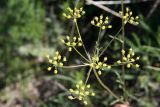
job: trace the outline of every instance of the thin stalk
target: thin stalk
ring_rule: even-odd
[[[129,61],[127,62],[122,62],[121,64],[117,64],[111,65],[109,66],[120,66],[125,65],[129,63],[133,63],[133,61]]]
[[[122,49],[124,49],[124,45],[125,35],[125,27],[123,26],[125,26],[123,17],[124,15],[124,0],[121,0],[121,4],[122,18],[122,41],[123,41],[122,45]],[[123,95],[125,100],[126,100],[126,96],[127,98],[125,91],[126,93],[126,89],[125,78],[125,67],[126,66],[122,65],[122,79],[124,83],[123,90],[124,90],[124,94]],[[123,55],[122,57],[122,63],[123,61]]]
[[[100,54],[99,56],[101,56],[106,50],[114,40],[117,35],[121,32],[122,28],[123,27],[121,27],[114,37],[115,38],[111,38],[113,39],[109,42],[110,43],[106,45],[103,50]]]
[[[82,58],[88,62],[90,61],[84,56],[74,47],[73,48]]]
[[[100,28],[97,41],[97,48],[99,46],[100,40],[101,30],[102,32],[101,28]]]
[[[77,22],[77,20],[75,23],[77,30],[79,36],[82,41],[82,45],[87,56],[88,56],[87,50],[86,49],[84,45],[84,43],[81,36]]]
[[[86,64],[82,65],[77,65],[65,66],[60,67],[62,68],[76,68],[89,66],[91,64]]]
[[[86,82],[85,80],[85,85],[86,85],[89,79],[92,69],[92,67],[91,67],[88,72],[87,75]]]
[[[106,91],[110,93],[114,98],[119,99],[119,97],[111,91],[108,87],[108,86],[105,85],[99,77],[95,69],[93,69],[95,75],[98,81],[105,90],[106,88]]]
[[[95,47],[95,54],[97,51],[97,54],[99,54],[99,51],[96,50],[99,50],[100,40],[101,33],[102,29],[100,27],[99,31],[98,36]],[[99,55],[97,55],[97,56],[98,56]]]

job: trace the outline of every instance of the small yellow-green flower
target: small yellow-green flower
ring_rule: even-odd
[[[65,64],[63,63],[67,61],[66,58],[67,57],[63,57],[62,59],[62,57],[58,51],[54,54],[57,54],[52,58],[51,59],[49,55],[47,55],[48,61],[52,66],[50,66],[48,67],[48,71],[51,71],[52,67],[54,67],[54,73],[57,74],[58,72],[58,68],[56,67],[61,67]]]
[[[73,19],[74,22],[76,22],[78,18],[80,18],[85,14],[85,10],[84,12],[82,7],[78,9],[78,8],[71,9],[69,6],[67,9],[68,12],[67,13],[63,13],[63,16],[67,18],[68,19]]]
[[[121,54],[122,52],[122,60],[118,60],[117,63],[120,64],[124,64],[128,67],[126,68],[131,68],[131,66],[138,68],[139,68],[139,64],[136,63],[136,61],[137,61],[141,58],[138,56],[139,57],[135,57],[135,53],[133,52],[132,48],[130,48],[128,54],[126,54],[126,51],[122,49]]]
[[[92,25],[99,27],[103,30],[107,29],[108,28],[112,28],[112,25],[109,25],[109,18],[107,17],[104,18],[102,14],[101,16],[97,17],[98,16],[94,17],[94,18],[91,22]]]
[[[122,17],[124,21],[125,24],[128,22],[132,24],[134,23],[134,24],[138,25],[139,24],[138,19],[139,21],[139,17],[138,16],[134,17],[131,15],[133,14],[132,11],[129,10],[129,8],[126,8],[126,13],[123,14],[121,10],[119,13]]]
[[[104,70],[106,68],[110,69],[111,67],[111,66],[106,64],[105,62],[107,61],[107,57],[104,57],[103,61],[101,61],[103,62],[99,61],[99,57],[98,56],[92,57],[92,62],[90,66],[93,68],[95,68],[98,72],[99,75],[103,74],[101,72],[101,70]]]
[[[69,89],[69,93],[72,94],[67,97],[71,100],[75,99],[79,99],[77,100],[82,101],[86,106],[88,104],[87,99],[88,96],[95,96],[95,94],[90,88],[90,84],[85,85],[83,82],[84,81],[81,81],[76,84],[76,89]]]
[[[66,40],[63,39],[61,40],[63,44],[64,43],[67,47],[68,45],[68,51],[72,51],[72,48],[76,46],[80,46],[78,47],[82,46],[82,41],[80,37],[77,38],[76,36],[72,37],[66,36]]]

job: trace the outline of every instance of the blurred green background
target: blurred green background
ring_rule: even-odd
[[[110,30],[103,32],[103,36],[102,45],[109,42],[111,39],[108,35],[115,35],[121,25],[120,19],[105,11],[93,5],[87,5],[86,1],[80,0],[1,0],[0,3],[0,107],[84,107],[79,101],[71,101],[67,99],[67,89],[74,87],[75,81],[85,78],[88,68],[64,70],[62,69],[58,75],[54,75],[53,72],[47,72],[48,63],[45,57],[48,54],[52,55],[57,49],[67,56],[69,60],[67,64],[75,64],[81,61],[74,51],[70,54],[65,52],[67,49],[59,42],[65,35],[76,32],[73,24],[69,21],[67,21],[61,16],[68,6],[74,7],[75,5],[80,6],[84,6],[86,13],[84,17],[78,22],[83,39],[88,51],[91,53],[99,30],[89,24],[91,19],[95,16],[103,14],[106,16],[110,16],[112,20],[110,22],[114,27]],[[128,99],[133,107],[160,107],[160,6],[156,0],[151,0],[144,2],[131,3],[135,0],[130,0],[133,1],[125,6],[130,7],[134,14],[140,16],[140,26],[135,26],[128,24],[126,26],[126,38],[125,40],[126,48],[132,47],[137,54],[141,56],[140,66],[141,64],[141,70],[128,70],[125,77],[127,83],[127,87],[132,97]],[[113,99],[99,84],[92,74],[89,81],[93,87],[93,88],[96,93],[96,97],[91,97],[89,107],[110,107]],[[122,94],[116,82],[117,75],[113,73],[114,71],[121,72],[121,68],[114,68],[111,70],[105,72],[101,79],[113,90],[120,95]],[[116,53],[120,51],[120,42],[117,41],[112,43],[108,50],[105,54],[111,59],[118,56]],[[120,10],[120,5],[105,5],[117,12]]]

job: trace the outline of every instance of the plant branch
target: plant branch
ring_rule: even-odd
[[[115,1],[93,1],[97,4],[102,5],[120,5],[121,4],[121,0],[116,0],[118,1],[113,0]],[[154,1],[152,0],[141,0],[135,1],[129,0],[125,0],[124,3],[125,4],[138,3],[143,2]]]
[[[115,16],[116,16],[120,18],[122,17],[119,15],[120,14],[111,9],[107,7],[100,4],[97,4],[95,1],[91,0],[86,0],[87,2],[87,4],[91,4],[96,6],[114,15]]]
[[[90,0],[86,0],[88,5],[93,5],[102,9],[108,12],[117,17],[122,18],[122,16],[120,14],[113,10],[101,4],[98,4],[97,1]],[[135,22],[134,24],[133,22],[132,25],[136,26]],[[100,1],[99,0],[99,2],[100,2]],[[107,0],[107,2],[108,2],[108,1]]]

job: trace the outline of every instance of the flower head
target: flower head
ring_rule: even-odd
[[[129,8],[126,8],[126,13],[124,15],[121,10],[119,13],[122,17],[124,21],[125,24],[128,22],[132,24],[135,23],[137,26],[139,24],[138,19],[139,21],[139,17],[138,16],[134,17],[131,15],[133,14],[132,11],[129,10]]]
[[[95,56],[96,57],[92,57],[92,64],[90,66],[95,68],[98,72],[99,75],[103,74],[101,72],[101,70],[104,70],[106,68],[110,69],[111,67],[111,66],[106,64],[105,62],[107,61],[107,57],[104,57],[103,61],[99,61],[99,57]]]
[[[109,25],[109,18],[107,17],[104,18],[102,14],[101,16],[97,17],[98,16],[94,17],[94,18],[91,22],[92,25],[99,27],[103,30],[107,29],[108,28],[112,28],[112,25]]]
[[[58,72],[58,68],[56,67],[61,67],[65,64],[63,63],[66,62],[66,57],[63,57],[62,59],[62,57],[58,51],[54,54],[57,54],[52,58],[49,57],[51,56],[47,55],[47,56],[49,63],[53,66],[50,66],[48,67],[48,71],[51,71],[52,67],[56,68],[54,69],[54,73],[57,74]]]
[[[95,94],[90,88],[90,84],[86,85],[82,82],[84,81],[81,81],[76,84],[76,89],[69,89],[69,91],[71,95],[68,96],[68,97],[70,100],[77,99],[81,101],[86,105],[88,104],[87,99],[88,96],[95,96]]]
[[[66,40],[62,39],[62,43],[64,43],[67,47],[68,45],[68,51],[72,51],[72,48],[76,46],[80,46],[78,47],[82,46],[82,41],[80,37],[77,38],[76,36],[72,37],[72,38],[68,36],[66,36]]]
[[[121,54],[122,52],[122,60],[118,60],[117,63],[120,64],[126,64],[127,68],[131,68],[131,66],[138,68],[139,68],[139,64],[136,63],[136,61],[137,61],[141,58],[138,56],[139,57],[135,57],[135,53],[133,52],[132,48],[130,48],[128,54],[126,54],[125,50],[122,49]]]
[[[68,19],[73,19],[74,22],[76,22],[78,18],[81,18],[83,14],[84,16],[85,12],[85,10],[84,12],[82,7],[78,9],[77,8],[71,9],[69,6],[67,9],[68,13],[63,13],[63,16],[67,18]]]

